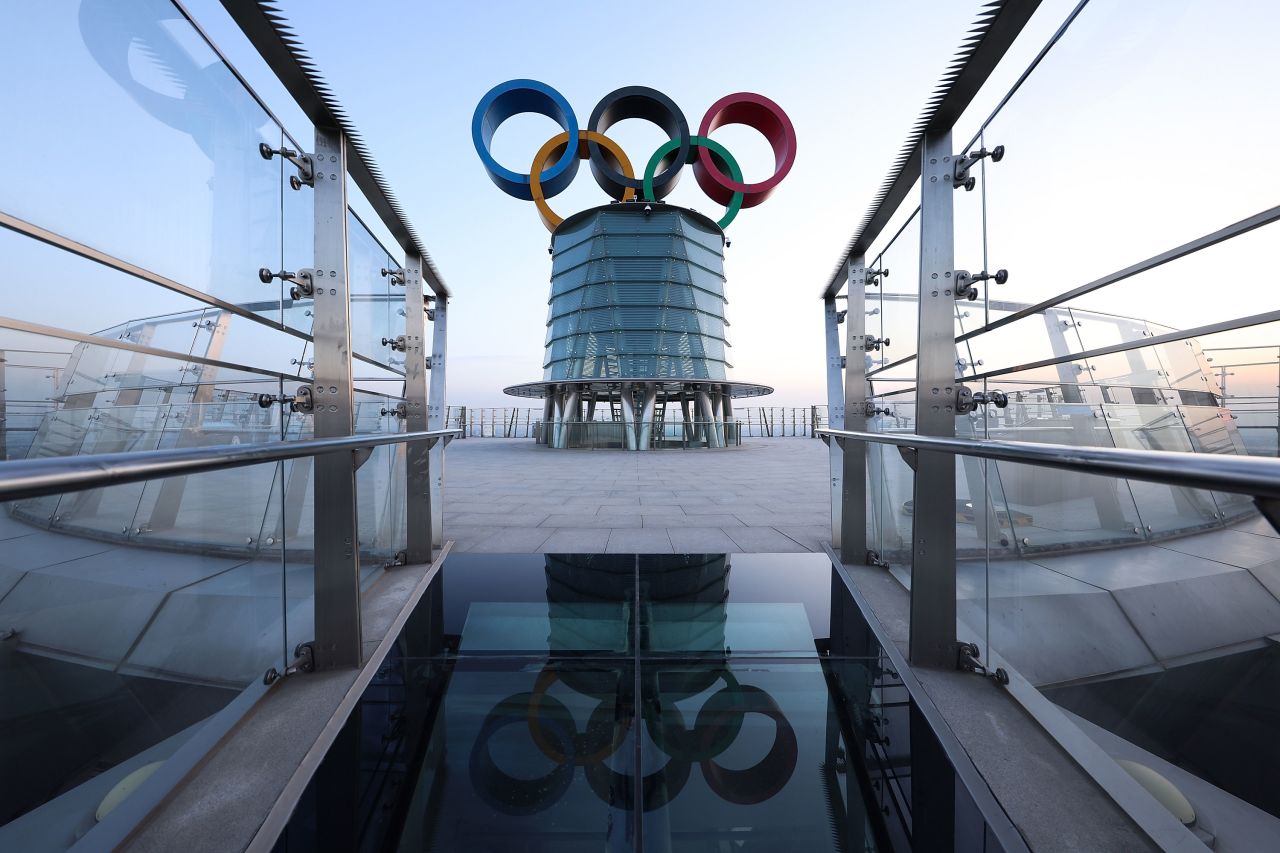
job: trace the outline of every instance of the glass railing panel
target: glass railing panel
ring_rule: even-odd
[[[1232,417],[1236,419],[1236,424],[1245,453],[1249,455],[1272,457],[1280,455],[1280,412],[1274,403],[1263,410],[1253,410],[1236,407],[1232,408]]]
[[[911,535],[914,518],[914,472],[895,446],[867,443],[867,502],[866,529],[867,547],[904,579],[910,576],[912,561]],[[891,413],[867,419],[867,431],[872,432],[911,434],[914,430],[915,406],[914,394],[908,394],[878,400],[875,407],[891,409]]]
[[[957,345],[958,377],[1014,368],[1029,364],[1061,359],[1065,362],[1082,351],[1079,337],[1075,332],[1073,318],[1068,310],[1049,309],[961,342]],[[1023,371],[1024,378],[1033,379],[1042,377],[1076,381],[1071,375],[1084,372],[1085,366],[1082,361],[1078,370],[1068,364],[1064,366],[1050,365]],[[987,306],[986,314],[990,321],[1002,319],[1021,307],[1002,301],[993,301]],[[957,303],[961,315],[967,310],[971,316],[964,319],[964,328],[971,330],[982,309],[981,303],[966,303]]]
[[[1189,436],[1191,447],[1195,452],[1231,455],[1249,455],[1236,419],[1228,409],[1202,406],[1179,406],[1178,411]],[[1212,491],[1220,520],[1228,524],[1235,520],[1255,516],[1257,511],[1250,496],[1228,492]]]
[[[1212,494],[1207,491],[1133,480],[1128,484],[1136,503],[1146,532],[1158,536],[1174,533],[1181,533],[1218,525],[1219,511]],[[1101,407],[1102,418],[1115,446],[1129,449],[1170,451],[1191,453],[1194,449],[1182,415],[1175,405],[1105,405]]]
[[[1008,532],[1012,534],[1014,550],[999,552],[1009,557],[1043,551],[1069,550],[1143,540],[1141,516],[1126,482],[1086,474],[1001,462],[989,467],[994,502],[1003,494]],[[1100,406],[1082,398],[1096,389],[1057,385],[1034,387],[1006,377],[988,381],[988,389],[1002,389],[1011,396],[1008,407],[987,412],[987,437],[997,440],[1060,444],[1083,447],[1116,447]],[[1063,394],[1081,396],[1080,402],[1064,402]]]
[[[283,591],[286,620],[286,649],[291,653],[299,644],[315,639],[313,606],[315,551],[315,504],[314,461],[311,456],[282,461],[269,499],[270,509],[267,518],[271,526],[267,539],[273,538],[283,543],[282,556],[284,574]],[[287,406],[280,414],[283,439],[290,442],[314,439],[314,419],[312,415],[288,411]]]
[[[0,786],[0,847],[26,850],[34,837],[50,850],[71,846],[93,822],[109,792],[136,771],[148,775],[182,748],[243,690],[259,690],[266,669],[286,664],[280,544],[261,536],[276,462],[235,469],[122,485],[0,505],[0,620],[10,631],[4,642],[7,665],[0,668],[0,692],[6,697],[5,766],[26,784]],[[280,394],[279,379],[228,379],[194,388],[195,403],[148,403],[142,398],[150,389],[121,383],[97,394],[53,395],[49,402],[63,408],[46,413],[30,456],[47,457],[278,439],[278,413],[258,406],[258,393]]]
[[[406,515],[405,444],[377,446],[356,471],[358,510],[359,559],[362,588],[367,588],[385,568],[403,561],[403,553],[407,544]],[[355,434],[401,433],[405,431],[405,420],[396,414],[397,407],[405,404],[405,400],[397,396],[386,396],[364,391],[356,391]]]
[[[353,213],[348,214],[348,283],[351,296],[350,313],[352,350],[378,362],[403,371],[404,354],[393,350],[383,340],[393,340],[404,333],[404,288],[393,284],[391,277],[381,275],[381,269],[395,270],[402,266],[402,262],[391,257],[387,250]]]
[[[313,192],[307,188],[295,191],[287,186],[288,176],[294,172],[290,167],[282,177],[285,183],[282,193],[282,245],[283,269],[291,271],[315,267],[314,229],[315,213]],[[279,296],[282,300],[284,324],[307,334],[312,333],[314,298],[306,297],[294,300],[289,292],[290,287],[281,283]],[[314,132],[307,128],[309,138]],[[263,287],[264,293],[271,288]]]
[[[17,323],[31,323],[137,344],[141,346],[290,373],[305,341],[298,337],[166,289],[6,229],[0,229],[0,278],[7,297],[0,312]]]
[[[1066,717],[1130,773],[1160,776],[1191,803],[1190,829],[1223,847],[1237,832],[1267,838],[1280,814],[1280,803],[1257,764],[1268,761],[1273,739],[1258,721],[1269,713],[1275,662],[1271,637],[1280,625],[1280,577],[1275,573],[1276,534],[1255,516],[1225,527],[1197,527],[1203,513],[1174,519],[1191,523],[1143,543],[1099,542],[1056,553],[1026,553],[1004,573],[993,572],[988,603],[993,664],[1013,668],[1068,713]],[[1108,422],[1119,443],[1139,440],[1141,418],[1150,425],[1169,420],[1164,412],[1152,414],[1123,410]],[[1143,519],[1151,518],[1149,493],[1131,483]],[[1184,444],[1173,438],[1182,426],[1168,425],[1168,436],[1153,432],[1165,444]],[[1116,493],[1125,488],[1121,481],[1112,481]]]
[[[1244,5],[1222,8],[1180,0],[1162,6],[1161,15],[1134,38],[1129,4],[1116,0],[1090,3],[984,132],[987,146],[1006,145],[1006,157],[985,169],[990,262],[1011,272],[1003,297],[1035,303],[1273,206],[1280,191],[1280,180],[1274,174],[1259,178],[1245,149],[1225,151],[1212,167],[1170,183],[1169,175],[1181,173],[1182,152],[1175,146],[1153,150],[1149,140],[1194,138],[1207,126],[1229,139],[1260,138],[1268,133],[1277,95],[1272,91],[1246,109],[1222,92],[1238,93],[1240,80],[1263,79],[1270,71],[1264,36],[1275,24],[1271,7]],[[1165,303],[1161,312],[1193,317],[1201,310],[1189,289],[1184,304]],[[1239,266],[1244,281],[1266,265],[1266,251]],[[1061,236],[1070,233],[1072,244],[1090,248],[1063,261]],[[1188,62],[1187,56],[1232,56],[1231,63]],[[1124,203],[1099,205],[1098,199],[1124,199]],[[1233,271],[1215,273],[1228,281],[1237,277]],[[1161,322],[1182,323],[1176,318],[1154,317]],[[1059,119],[1066,114],[1076,118],[1065,125]],[[1114,304],[1108,310],[1130,313]]]
[[[920,221],[918,216],[909,220],[900,234],[874,259],[868,258],[868,270],[887,269],[890,275],[879,277],[878,285],[865,288],[866,331],[869,336],[890,340],[890,345],[868,354],[870,370],[915,354],[917,345],[919,274],[919,245]],[[914,375],[914,369],[897,368],[892,372],[892,376]]]
[[[0,143],[0,210],[234,304],[264,302],[264,290],[255,273],[260,266],[277,267],[281,252],[281,160],[261,158],[258,145],[281,146],[282,132],[175,6],[165,0],[145,0],[139,3],[25,4],[0,33],[0,51],[13,68],[22,68],[23,85],[7,85],[0,94],[0,111],[22,117],[23,133],[6,133]],[[67,116],[75,116],[75,127],[93,127],[92,156],[86,156],[84,135],[68,131]],[[281,315],[278,296],[253,309],[277,321]],[[58,163],[55,169],[31,168],[40,163]]]

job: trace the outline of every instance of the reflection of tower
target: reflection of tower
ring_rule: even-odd
[[[555,448],[615,443],[631,450],[667,445],[722,447],[735,440],[732,398],[770,393],[769,387],[729,381],[723,263],[724,233],[713,221],[691,210],[658,203],[622,203],[585,211],[565,219],[552,236],[553,265],[543,381],[506,388],[508,395],[544,397],[544,441]],[[582,422],[595,420],[599,404],[610,407],[611,422],[586,428]]]
[[[726,554],[696,555],[641,555],[639,568],[640,608],[635,610],[637,558],[633,555],[546,555],[547,597],[551,629],[549,652],[558,656],[570,649],[607,648],[612,635],[588,643],[582,633],[609,604],[627,610],[627,631],[622,638],[623,647],[633,654],[678,649],[689,654],[723,656],[725,651],[725,631],[730,561]]]

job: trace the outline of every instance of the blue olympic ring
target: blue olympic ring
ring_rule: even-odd
[[[497,85],[481,99],[473,115],[472,132],[474,146],[492,181],[507,194],[526,201],[533,201],[529,174],[515,172],[502,166],[492,155],[489,149],[494,133],[505,120],[520,113],[531,112],[545,115],[558,123],[572,141],[578,139],[579,127],[571,106],[559,92],[541,82],[528,79],[515,79]],[[580,162],[576,145],[569,144],[557,162],[539,174],[544,197],[550,198],[565,190],[575,177]]]

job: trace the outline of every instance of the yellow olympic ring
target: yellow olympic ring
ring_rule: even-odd
[[[548,230],[553,232],[564,220],[548,206],[541,184],[541,174],[548,160],[559,160],[569,142],[569,132],[561,132],[544,144],[535,155],[530,173],[530,190],[541,220]],[[589,142],[597,143],[612,159],[625,177],[634,179],[635,175],[631,164],[621,146],[603,134],[593,131],[583,130],[578,132],[578,159],[585,160],[590,158]],[[636,190],[628,186],[624,191],[621,201],[628,201],[635,197]]]

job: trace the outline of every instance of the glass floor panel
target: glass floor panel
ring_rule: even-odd
[[[912,776],[922,732],[908,693],[825,555],[457,555],[444,562],[306,791],[276,849],[447,851],[752,853],[758,851],[884,851],[912,849]],[[999,850],[972,814],[961,850]],[[943,800],[966,803],[949,765],[941,765]]]

